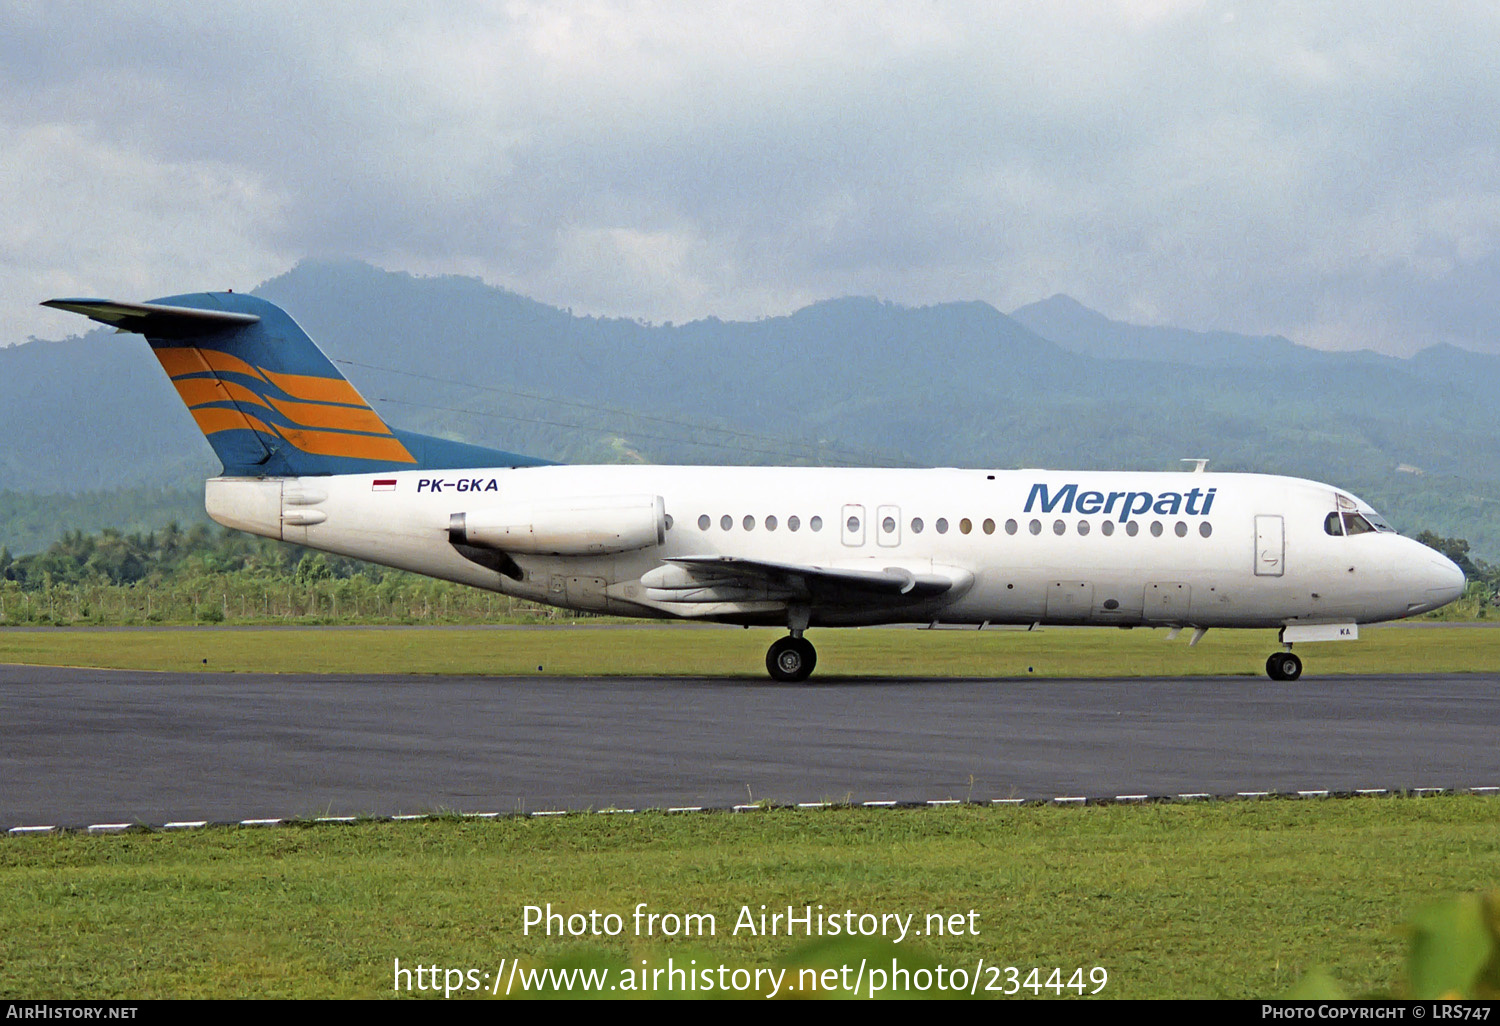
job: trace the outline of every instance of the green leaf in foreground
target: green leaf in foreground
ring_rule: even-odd
[[[1416,1000],[1493,1000],[1500,997],[1500,891],[1488,894],[1466,894],[1424,907],[1412,916],[1404,930],[1408,937],[1405,987],[1396,996]],[[1286,997],[1301,1000],[1339,1000],[1348,996],[1338,982],[1323,969],[1310,971]]]
[[[1464,999],[1500,997],[1500,894],[1464,895],[1423,909],[1414,916],[1409,926],[1410,946],[1406,997],[1418,999]]]

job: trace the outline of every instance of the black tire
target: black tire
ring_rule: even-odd
[[[786,637],[779,640],[769,648],[766,659],[767,669],[773,679],[782,682],[801,682],[811,675],[816,664],[816,650],[805,638]]]
[[[1295,681],[1300,677],[1303,668],[1300,658],[1295,654],[1288,652],[1272,654],[1268,659],[1266,665],[1266,673],[1272,680],[1283,681]]]

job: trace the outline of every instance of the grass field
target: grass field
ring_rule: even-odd
[[[492,970],[505,958],[551,959],[582,949],[603,952],[624,967],[675,959],[754,967],[784,961],[804,940],[730,933],[741,907],[824,906],[828,911],[976,913],[977,934],[905,942],[950,966],[999,965],[1108,969],[1107,997],[1262,997],[1283,994],[1319,966],[1357,994],[1399,985],[1405,941],[1398,925],[1434,898],[1495,887],[1500,869],[1500,800],[1452,795],[1418,799],[1287,800],[1132,807],[800,811],[518,819],[198,831],[97,837],[73,835],[0,839],[0,997],[378,997],[392,994],[394,962]],[[549,902],[560,912],[617,912],[627,924],[622,937],[593,942],[522,935],[522,906]],[[714,912],[717,935],[673,940],[632,936],[630,912],[642,901],[654,912]]]
[[[540,672],[562,675],[691,675],[764,676],[764,652],[779,631],[647,625],[610,627],[560,626],[541,628],[184,628],[0,630],[0,662],[141,669],[247,672],[409,673],[516,675]],[[1263,674],[1265,657],[1278,648],[1273,631],[1211,631],[1196,648],[1182,638],[1168,643],[1165,630],[1078,629],[965,631],[890,629],[811,631],[820,658],[814,681],[853,676],[1053,677]],[[1500,628],[1433,624],[1363,629],[1360,641],[1298,646],[1308,674],[1447,672],[1492,672],[1500,668]]]

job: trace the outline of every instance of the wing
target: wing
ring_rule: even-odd
[[[735,611],[725,607],[735,605],[758,611],[777,605],[804,604],[819,608],[898,608],[926,603],[952,592],[961,594],[973,580],[971,573],[954,568],[919,573],[897,566],[867,569],[813,566],[729,556],[675,556],[641,578],[647,599],[677,607],[714,605],[713,616]]]

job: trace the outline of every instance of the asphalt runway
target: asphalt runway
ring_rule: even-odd
[[[449,810],[472,813],[841,801],[914,801],[1270,791],[1491,787],[1500,782],[1500,675],[1309,677],[1293,684],[1246,678],[1142,678],[1095,680],[939,680],[827,679],[808,686],[725,679],[172,674],[0,665],[0,830],[13,826],[404,814]]]

